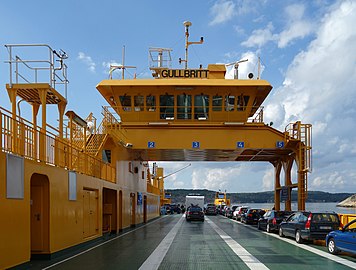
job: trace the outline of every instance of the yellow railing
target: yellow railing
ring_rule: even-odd
[[[0,124],[1,128],[0,133],[0,147],[2,151],[22,156],[28,159],[40,161],[50,165],[64,168],[112,182],[116,182],[116,172],[115,168],[99,159],[84,152],[81,148],[71,145],[65,140],[54,134],[48,131],[44,131],[39,127],[34,127],[33,124],[17,116],[16,119],[12,118],[11,113],[0,107]]]

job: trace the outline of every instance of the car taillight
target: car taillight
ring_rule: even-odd
[[[248,214],[248,217],[252,217],[252,214]]]
[[[311,212],[308,217],[307,221],[305,225],[305,229],[310,229],[311,222],[312,216]]]
[[[277,223],[276,218],[273,218],[272,223],[274,225],[278,224]]]
[[[188,212],[189,215],[193,214],[191,213],[193,212]]]

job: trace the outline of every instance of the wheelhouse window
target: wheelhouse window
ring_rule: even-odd
[[[134,96],[134,105],[135,111],[143,111],[144,109],[144,96],[138,95],[136,96]]]
[[[146,110],[151,112],[156,111],[156,97],[151,95],[147,96],[146,97]]]
[[[205,95],[201,94],[202,95],[195,95],[194,98],[194,115],[195,119],[202,120],[206,120],[208,119],[209,111],[209,95]]]
[[[234,111],[235,97],[235,96],[230,95],[226,95],[225,98],[225,111]]]
[[[183,94],[179,95],[177,95],[177,118],[180,119],[191,119],[192,107],[192,99],[191,95]]]
[[[237,104],[237,110],[240,111],[245,111],[250,97],[248,96],[240,95],[239,97],[238,95]]]
[[[160,95],[160,119],[173,120],[174,120],[174,95],[170,95],[166,94],[167,95]]]
[[[125,96],[119,96],[120,103],[124,111],[131,111],[131,96],[123,95]]]
[[[222,109],[223,99],[221,95],[214,95],[212,101],[212,111],[222,111]]]

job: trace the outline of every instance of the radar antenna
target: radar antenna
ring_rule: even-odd
[[[239,64],[243,62],[247,62],[248,60],[249,59],[245,59],[241,60],[234,62],[226,64],[225,65],[225,66],[229,66],[234,65],[234,79],[238,79],[238,70]]]

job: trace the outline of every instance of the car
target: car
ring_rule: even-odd
[[[257,208],[252,208],[254,209],[248,209],[247,212],[241,215],[241,222],[242,222],[246,224],[257,224],[260,217],[264,215],[265,214],[265,210]]]
[[[160,211],[160,215],[167,215],[167,211],[165,206],[161,206]]]
[[[239,205],[232,205],[232,206],[228,208],[225,212],[225,216],[229,218],[232,218],[233,217],[233,213],[236,209],[238,206]]]
[[[286,211],[268,210],[258,221],[258,223],[257,228],[261,230],[266,230],[268,233],[273,232],[278,232],[279,228],[279,224],[284,220],[288,218],[293,212],[291,211]]]
[[[341,230],[335,230],[330,232],[326,237],[325,241],[329,252],[333,254],[336,254],[342,251],[351,253],[356,254],[356,219],[355,219],[343,226]]]
[[[188,221],[195,220],[199,220],[204,222],[204,213],[202,208],[198,206],[190,206],[187,208],[186,215],[186,220]]]
[[[238,220],[236,221],[241,221],[241,216],[250,208],[247,206],[239,206],[241,207],[237,207],[235,211],[233,213],[233,219]]]
[[[208,204],[205,206],[204,213],[205,211],[205,215],[217,215],[218,211],[216,205],[214,204]]]
[[[280,223],[279,230],[279,236],[282,237],[287,236],[295,238],[297,243],[301,243],[306,240],[324,240],[329,232],[333,230],[337,230],[340,225],[340,221],[337,213],[333,212],[316,212],[298,211],[289,216],[287,220]]]
[[[170,204],[164,204],[163,207],[165,207],[166,211],[166,214],[172,214],[172,210]]]

